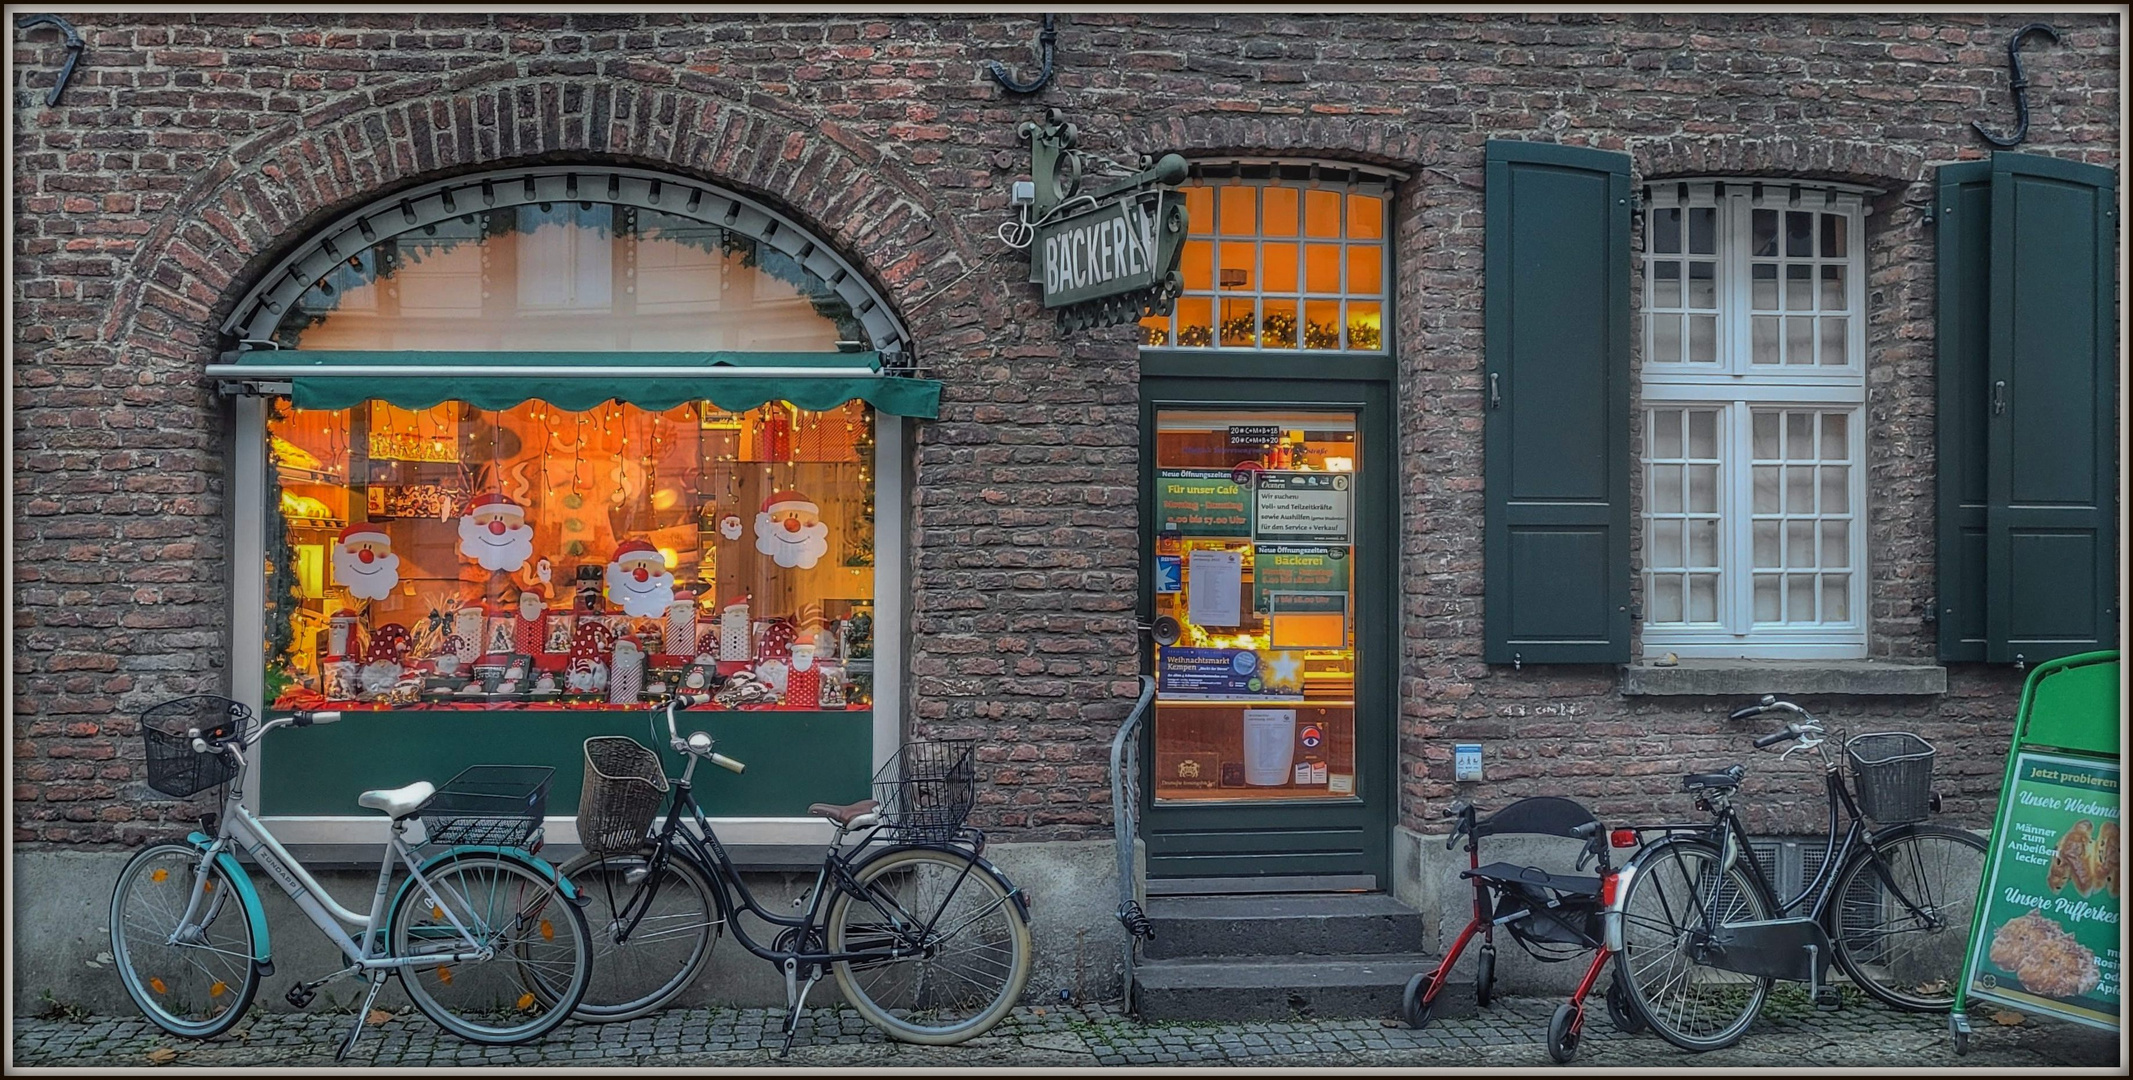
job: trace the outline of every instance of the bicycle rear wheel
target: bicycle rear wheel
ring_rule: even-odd
[[[404,889],[391,914],[389,936],[393,955],[400,957],[459,953],[475,946],[490,950],[491,958],[453,961],[430,966],[400,969],[402,981],[417,1007],[441,1027],[474,1043],[509,1044],[535,1039],[567,1019],[585,992],[591,970],[592,942],[584,917],[542,870],[515,856],[467,853],[424,870],[431,887],[413,881]]]
[[[171,942],[190,903],[202,852],[188,843],[160,843],[140,851],[121,872],[110,905],[110,930],[114,965],[129,996],[152,1023],[175,1035],[206,1040],[224,1033],[245,1015],[261,980],[254,960],[255,928],[234,884],[219,865],[210,864],[201,906],[189,941]]]
[[[1771,918],[1772,903],[1738,865],[1720,871],[1720,852],[1699,840],[1665,839],[1643,849],[1633,859],[1623,900],[1623,950],[1616,970],[1633,1011],[1671,1044],[1693,1051],[1719,1049],[1737,1042],[1758,1014],[1772,986],[1769,979],[1733,973],[1704,965],[1697,958],[1696,945],[1707,926]]]
[[[1945,1011],[1953,1006],[1987,852],[1987,844],[1969,832],[1937,826],[1905,826],[1879,835],[1849,859],[1835,881],[1830,920],[1836,961],[1855,984],[1891,1006],[1911,1011]]]
[[[969,853],[953,849],[905,847],[886,850],[854,871],[863,895],[839,891],[827,913],[827,941],[830,952],[883,951],[883,958],[836,962],[831,966],[841,992],[860,1014],[899,1041],[948,1046],[982,1034],[1007,1014],[1018,1001],[1030,975],[1033,949],[1028,923],[1009,887]],[[906,953],[893,959],[885,955],[893,948]]]
[[[692,984],[707,962],[722,925],[710,884],[695,864],[670,851],[656,876],[648,872],[656,849],[650,843],[627,855],[582,853],[560,869],[587,899],[586,916],[594,939],[594,966],[590,985],[572,1018],[585,1022],[604,1023],[635,1019],[665,1006]],[[615,940],[626,920],[635,918],[626,941]]]

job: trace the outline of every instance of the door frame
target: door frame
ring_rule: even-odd
[[[1157,409],[1347,409],[1355,412],[1360,442],[1356,503],[1355,632],[1359,655],[1355,695],[1357,768],[1362,810],[1353,802],[1282,802],[1263,807],[1227,803],[1203,806],[1156,805],[1154,776],[1156,722],[1152,716],[1141,736],[1142,835],[1149,841],[1149,878],[1330,877],[1351,881],[1359,874],[1375,877],[1379,891],[1390,891],[1392,880],[1391,842],[1399,811],[1399,542],[1404,511],[1397,497],[1400,459],[1389,360],[1354,366],[1371,368],[1364,377],[1330,376],[1305,359],[1254,357],[1221,376],[1207,374],[1204,357],[1168,357],[1144,353],[1140,400],[1139,530],[1136,553],[1141,565],[1136,609],[1144,626],[1153,615],[1155,420]],[[1225,860],[1210,852],[1208,870],[1181,874],[1161,848],[1163,834],[1195,831],[1253,833],[1252,820],[1266,822],[1278,814],[1295,827],[1261,830],[1266,834],[1360,827],[1360,853],[1349,870],[1302,866],[1280,871],[1234,865],[1255,857],[1244,853]],[[1154,643],[1145,633],[1138,642],[1142,670],[1154,671]],[[1392,587],[1369,588],[1377,580]]]

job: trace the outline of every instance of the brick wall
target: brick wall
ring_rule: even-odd
[[[2003,131],[2011,119],[2003,46],[2014,28],[2041,17],[2064,38],[2027,49],[2032,151],[2117,165],[2119,26],[2110,15],[1354,15],[1078,14],[1061,17],[1056,79],[1035,99],[1008,97],[982,71],[989,59],[1028,74],[1035,17],[354,14],[342,16],[70,14],[89,46],[59,107],[42,105],[64,53],[49,29],[15,33],[14,140],[14,792],[17,841],[106,842],[162,832],[169,803],[143,800],[131,715],[162,696],[224,688],[227,663],[227,408],[198,377],[236,295],[308,227],[384,191],[451,173],[535,161],[601,158],[696,174],[785,207],[866,270],[912,328],[927,375],[947,381],[941,421],[918,426],[911,526],[911,713],[922,730],[988,740],[982,824],[1025,838],[1079,838],[1107,828],[1107,741],[1135,694],[1137,395],[1132,328],[1060,336],[992,232],[1029,158],[1014,129],[1046,104],[1064,108],[1095,152],[1256,152],[1385,163],[1414,174],[1395,201],[1402,497],[1401,819],[1426,829],[1449,790],[1449,743],[1477,737],[1492,744],[1491,797],[1557,790],[1622,813],[1665,802],[1666,773],[1741,756],[1742,739],[1719,730],[1726,701],[1621,698],[1607,669],[1493,670],[1480,663],[1481,164],[1487,138],[1551,139],[1630,152],[1641,177],[1746,172],[1858,181],[1887,189],[1869,222],[1871,551],[1875,656],[1931,658],[1922,602],[1933,593],[1931,231],[1920,219],[1933,164],[1980,154],[1971,119]],[[1945,698],[1806,702],[1839,715],[1910,721],[1946,748],[1970,801],[1990,794],[2018,680],[2011,672],[1958,669]]]

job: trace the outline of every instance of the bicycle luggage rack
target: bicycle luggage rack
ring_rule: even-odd
[[[450,779],[417,811],[425,827],[425,844],[524,847],[542,830],[548,791],[556,769],[542,766],[478,765],[466,768]]]

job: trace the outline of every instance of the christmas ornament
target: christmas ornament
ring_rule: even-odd
[[[545,602],[541,594],[531,589],[520,594],[514,631],[513,651],[522,654],[532,654],[542,652],[546,643]]]
[[[751,673],[743,671],[732,675],[714,696],[715,703],[727,708],[739,708],[752,705],[775,705],[778,697],[776,691],[758,679]]]
[[[745,524],[739,514],[728,513],[719,518],[717,527],[721,536],[728,540],[737,540],[741,538]]]
[[[754,658],[753,633],[748,597],[744,595],[728,602],[721,612],[719,639],[719,660],[730,663],[744,663]]]
[[[327,655],[333,657],[348,656],[358,644],[356,636],[360,620],[352,609],[342,609],[334,613],[329,619]]]
[[[465,603],[455,609],[452,616],[452,650],[459,658],[462,664],[471,664],[481,655],[484,638],[486,614],[482,603]]]
[[[644,655],[636,642],[623,637],[614,643],[609,676],[608,701],[612,704],[628,704],[636,702],[644,687],[645,677]]]
[[[339,533],[333,552],[335,580],[348,589],[352,597],[371,600],[384,599],[398,583],[399,556],[391,552],[391,540],[384,530],[374,523],[352,523]]]
[[[486,570],[514,572],[531,560],[534,531],[522,506],[503,493],[491,492],[473,498],[458,523],[458,550],[463,557],[474,560]]]
[[[797,644],[792,647],[791,662],[783,694],[784,704],[790,707],[815,708],[820,705],[822,670],[816,662],[816,652],[814,644]]]
[[[820,507],[806,496],[794,491],[777,491],[766,497],[755,521],[756,549],[782,567],[806,569],[814,567],[827,551],[828,526],[820,520]]]
[[[668,654],[679,657],[693,657],[697,650],[697,608],[692,596],[686,591],[679,591],[665,610],[664,651]]]
[[[673,598],[674,583],[672,574],[667,572],[663,556],[653,545],[640,539],[632,539],[620,544],[607,565],[604,580],[606,598],[632,616],[654,618],[662,617]]]
[[[407,629],[399,623],[389,623],[376,628],[363,655],[368,662],[389,661],[397,665],[404,663],[411,651],[411,641]]]

